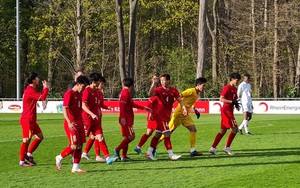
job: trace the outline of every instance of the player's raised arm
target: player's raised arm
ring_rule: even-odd
[[[159,81],[157,76],[155,74],[152,79],[152,83],[148,92],[148,94],[150,97],[154,95],[154,89],[156,88]]]

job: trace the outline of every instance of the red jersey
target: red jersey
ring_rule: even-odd
[[[224,96],[224,98],[228,100],[232,100],[233,101],[238,99],[237,92],[237,88],[229,84],[225,86],[222,91],[220,95],[223,96]],[[234,110],[234,106],[231,104],[227,103],[223,103],[223,106],[221,110],[224,110],[229,111],[233,113]]]
[[[72,90],[68,90],[64,95],[63,100],[63,106],[67,107],[67,113],[69,118],[71,122],[73,122],[78,125],[83,127],[82,111],[82,99],[81,94]]]
[[[152,110],[151,115],[152,113],[152,119],[150,119],[150,113],[149,112],[147,118],[148,122],[150,120],[150,121],[152,120],[156,120],[157,115],[158,113],[158,109],[160,108],[157,108],[163,104],[158,104],[161,103],[158,99],[158,97],[156,96],[151,96],[153,97],[149,97],[151,98],[149,99],[147,107],[151,108]]]
[[[144,107],[134,103],[132,100],[132,98],[129,89],[126,88],[121,91],[120,96],[119,102],[120,108],[119,122],[121,125],[121,119],[124,118],[125,118],[127,126],[128,125],[133,125],[134,123],[134,117],[133,108],[144,109]]]
[[[104,99],[103,94],[99,89],[98,92],[98,108],[100,112],[100,116],[102,114],[101,109],[101,108],[106,109],[108,109],[108,105],[107,107],[104,103]]]
[[[155,118],[156,120],[168,122],[170,119],[170,118],[172,111],[173,104],[175,100],[176,99],[180,97],[179,91],[176,88],[172,87],[171,87],[167,90],[161,86],[154,89],[154,95],[157,96],[159,102],[157,104],[157,114]]]
[[[40,93],[33,87],[29,85],[28,85],[24,92],[23,97],[23,109],[20,120],[32,122],[36,122],[37,118],[37,114],[36,109],[38,99],[39,100],[45,100],[48,94],[49,90],[49,88],[44,88],[42,92],[43,93]]]
[[[82,94],[82,102],[84,102],[89,110],[94,113],[94,114],[98,116],[99,109],[98,102],[98,89],[93,89],[88,86],[84,89],[84,90]],[[85,122],[86,121],[93,121],[91,116],[84,110],[82,110],[82,116]]]

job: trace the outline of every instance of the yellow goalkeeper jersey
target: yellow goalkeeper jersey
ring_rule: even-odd
[[[198,95],[195,88],[190,88],[185,90],[180,94],[182,100],[185,105],[187,109],[188,114],[189,113],[191,109],[194,105],[194,104],[197,100],[199,97],[199,93]],[[180,104],[178,104],[174,112],[175,113],[183,113],[183,110]]]

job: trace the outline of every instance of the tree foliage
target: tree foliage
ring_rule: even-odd
[[[48,79],[51,83],[51,97],[61,97],[65,91],[69,82],[73,79],[72,75],[78,67],[78,56],[76,43],[79,29],[81,42],[80,56],[83,70],[88,74],[94,71],[99,72],[107,78],[107,84],[104,93],[106,98],[117,97],[121,89],[120,74],[118,59],[119,52],[115,1],[107,0],[81,0],[80,7],[82,11],[80,29],[78,24],[76,0],[27,0],[21,1],[21,69],[22,83],[27,73],[33,71],[38,72],[42,79]],[[274,9],[274,0],[256,0],[250,1],[234,0],[216,0],[207,2],[207,20],[209,25],[216,28],[216,34],[214,39],[210,34],[206,34],[206,62],[204,75],[209,81],[207,94],[211,97],[218,97],[221,88],[227,83],[230,72],[237,71],[242,74],[247,71],[251,76],[254,97],[274,97],[273,77],[274,37],[275,22]],[[169,73],[171,77],[171,84],[182,90],[194,86],[198,54],[198,24],[199,4],[198,0],[139,0],[137,11],[134,56],[135,64],[134,69],[135,91],[136,97],[147,97],[147,91],[151,83],[150,79],[154,73]],[[275,71],[278,78],[278,90],[277,97],[284,97],[299,96],[299,70],[299,56],[300,18],[300,2],[296,0],[283,1],[277,0],[279,8],[278,17],[278,66]],[[16,67],[15,36],[15,1],[11,0],[0,1],[0,32],[1,36],[0,57],[0,97],[15,97],[15,71]],[[125,41],[125,52],[129,52],[130,1],[123,0],[123,17]],[[125,66],[129,65],[129,58],[125,56]]]

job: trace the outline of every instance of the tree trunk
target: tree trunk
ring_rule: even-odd
[[[252,56],[253,78],[252,80],[254,81],[253,85],[255,86],[251,88],[254,88],[253,92],[257,94],[257,70],[256,53],[256,28],[255,23],[256,25],[255,12],[255,0],[252,0],[251,3],[251,13],[252,29]]]
[[[263,27],[264,35],[263,40],[263,44],[262,49],[263,47],[263,56],[265,60],[265,61],[261,60],[260,63],[260,76],[259,85],[258,96],[260,97],[264,96],[265,92],[264,81],[265,72],[264,71],[264,63],[268,58],[267,49],[267,35],[268,17],[268,0],[264,0],[264,10]]]
[[[206,0],[201,0],[199,1],[199,5],[198,30],[198,57],[196,77],[202,77],[204,76],[205,66],[205,61],[206,43]]]
[[[119,55],[118,53],[119,59],[119,69],[121,78],[121,82],[126,77],[125,60],[125,43],[124,30],[123,23],[122,6],[122,0],[116,0],[116,6],[117,24],[118,39],[119,47]]]
[[[274,0],[274,50],[273,67],[273,94],[275,99],[277,99],[279,96],[279,74],[280,76],[279,67],[279,48],[278,27],[278,4],[277,0]]]
[[[75,70],[82,69],[82,59],[81,55],[82,43],[82,25],[81,21],[82,15],[82,0],[77,0],[76,7],[76,26],[77,30],[76,37],[76,57]]]
[[[289,69],[289,85],[295,85],[295,77],[296,73],[295,66],[295,57],[294,52],[292,46],[293,45],[291,41],[292,40],[290,36],[290,31],[288,31],[287,42],[286,40],[287,50]]]
[[[296,79],[296,84],[298,91],[299,94],[300,92],[300,44],[299,42],[298,53],[297,61],[296,72],[296,76],[295,81]]]
[[[129,74],[128,72],[129,77],[133,79],[134,81],[135,69],[135,43],[136,37],[135,33],[136,29],[136,18],[137,10],[138,0],[129,0],[130,8],[130,18],[129,37]],[[132,86],[131,91],[132,96],[134,96],[134,86],[133,88]]]

